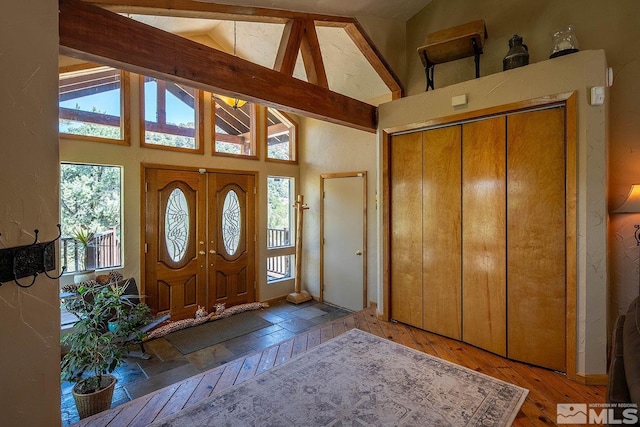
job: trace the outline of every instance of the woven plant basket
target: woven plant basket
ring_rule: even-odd
[[[106,410],[111,407],[112,399],[117,379],[111,375],[103,375],[101,385],[107,387],[96,392],[86,394],[76,393],[76,387],[75,385],[72,391],[80,419],[82,419]]]

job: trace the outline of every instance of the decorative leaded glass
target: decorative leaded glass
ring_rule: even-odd
[[[222,212],[222,235],[225,249],[229,255],[234,255],[238,248],[241,231],[241,211],[238,197],[235,191],[231,190],[227,194],[224,201]]]
[[[182,190],[176,188],[171,193],[168,199],[165,215],[165,240],[168,252],[171,258],[174,262],[178,262],[183,259],[186,253],[189,231],[189,212],[186,198]]]

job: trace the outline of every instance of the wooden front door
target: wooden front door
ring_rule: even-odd
[[[146,301],[154,312],[171,314],[172,320],[194,317],[198,306],[204,306],[210,313],[216,303],[225,303],[226,307],[255,301],[255,176],[251,174],[201,173],[193,171],[145,169],[145,269],[144,290]]]
[[[217,173],[209,175],[209,219],[208,240],[209,264],[208,268],[210,288],[208,298],[209,309],[218,303],[225,303],[226,307],[255,301],[255,217],[255,177],[251,175]]]
[[[205,242],[206,234],[205,224],[206,190],[206,177],[196,172],[146,169],[145,238],[146,245],[145,264],[145,289],[146,301],[155,313],[170,313],[173,319],[194,317],[198,305],[204,305],[206,297],[206,281],[205,254],[201,242]]]

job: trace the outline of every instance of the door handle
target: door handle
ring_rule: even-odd
[[[209,253],[213,255],[217,254],[216,253],[216,251],[212,249],[208,251],[210,252]]]
[[[202,250],[198,252],[200,253],[198,254],[202,255],[206,255],[206,252]]]
[[[355,255],[360,256],[363,254],[362,251],[358,250],[355,252]]]

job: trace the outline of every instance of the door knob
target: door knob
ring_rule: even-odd
[[[209,253],[213,255],[214,254],[216,254],[216,251],[212,249],[208,251],[210,252]]]
[[[202,255],[206,255],[206,252],[202,250],[198,252],[200,253],[198,254]]]
[[[358,250],[355,252],[356,255],[361,256],[363,254],[362,251]]]

